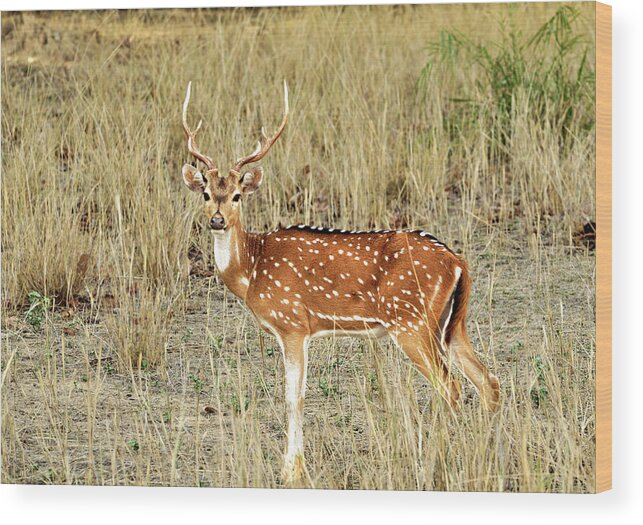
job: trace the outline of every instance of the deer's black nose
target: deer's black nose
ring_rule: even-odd
[[[225,226],[225,222],[224,218],[220,215],[214,215],[210,220],[210,225],[211,229],[216,230],[220,230],[224,229]]]

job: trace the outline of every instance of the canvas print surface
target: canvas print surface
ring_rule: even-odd
[[[2,23],[2,483],[585,493],[596,491],[596,211],[596,4],[499,4],[3,13]]]

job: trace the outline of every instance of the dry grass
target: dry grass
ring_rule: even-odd
[[[2,75],[2,481],[8,483],[75,483],[278,487],[285,423],[281,358],[271,337],[262,342],[252,318],[209,272],[212,267],[211,240],[202,227],[198,200],[181,186],[180,167],[188,158],[180,126],[180,109],[187,80],[193,80],[192,115],[204,117],[203,148],[224,166],[251,148],[261,125],[275,126],[281,113],[280,83],[286,77],[291,93],[291,122],[266,163],[265,184],[248,202],[245,221],[254,230],[301,222],[347,227],[423,227],[465,254],[475,277],[469,327],[478,351],[503,384],[503,405],[497,416],[486,415],[469,386],[460,413],[452,415],[408,361],[389,344],[337,339],[316,342],[312,348],[305,425],[309,477],[305,485],[320,488],[357,488],[592,492],[594,488],[594,254],[573,241],[576,229],[594,216],[594,134],[575,122],[562,139],[556,124],[533,113],[528,92],[517,88],[509,119],[512,132],[508,142],[491,133],[500,116],[478,81],[485,75],[480,67],[437,68],[420,83],[429,55],[426,47],[445,29],[456,29],[481,42],[496,41],[513,26],[531,34],[555,12],[555,4],[113,12],[26,13],[3,16]],[[592,45],[593,12],[587,4],[576,28]],[[473,87],[479,112],[461,112],[455,99]],[[579,106],[591,114],[591,100]]]

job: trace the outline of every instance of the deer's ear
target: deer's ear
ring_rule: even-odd
[[[182,174],[184,183],[189,189],[196,192],[203,193],[205,189],[207,184],[207,180],[197,169],[197,168],[189,164],[185,164],[182,169]]]
[[[240,185],[243,193],[251,193],[257,190],[261,184],[263,176],[263,170],[261,166],[257,166],[250,171],[245,173],[240,180]]]

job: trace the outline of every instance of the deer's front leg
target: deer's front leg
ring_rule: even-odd
[[[304,473],[303,409],[306,385],[308,337],[290,334],[280,340],[284,359],[285,377],[285,394],[287,414],[287,443],[282,474],[284,482],[288,483],[302,478]]]

